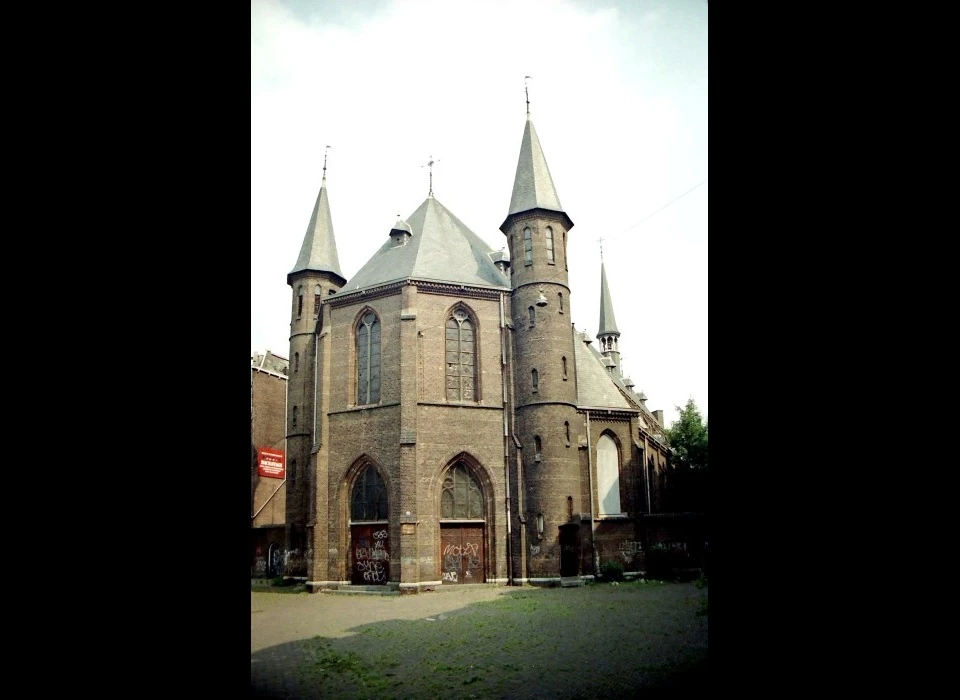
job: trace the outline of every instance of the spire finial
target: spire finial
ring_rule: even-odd
[[[323,172],[323,176],[322,180],[325,184],[327,165],[327,153],[330,147],[328,144],[325,148],[324,161]]]
[[[439,162],[440,158],[435,161],[431,155],[429,158],[428,163],[421,167],[429,167],[429,190],[428,197],[433,197],[432,182],[432,168],[435,162]]]
[[[530,112],[530,108],[529,93],[528,87],[526,81],[533,77],[528,75],[524,77],[525,82],[526,104],[526,112],[529,117]]]
[[[598,241],[600,245],[600,252],[601,262],[603,262],[602,238],[602,235],[598,240]]]

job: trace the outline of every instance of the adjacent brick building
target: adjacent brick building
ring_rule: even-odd
[[[286,471],[277,466],[277,455],[284,455],[286,438],[285,427],[288,360],[267,350],[264,354],[255,351],[251,359],[251,575],[256,577],[278,576],[284,573],[286,506]]]
[[[396,222],[379,249],[349,280],[340,271],[325,174],[297,261],[286,280],[292,289],[290,359],[286,413],[287,476],[284,574],[304,579],[310,591],[354,585],[390,585],[408,593],[437,586],[480,582],[557,584],[596,574],[603,562],[616,561],[628,571],[642,570],[648,516],[657,510],[669,455],[660,412],[651,412],[619,369],[619,337],[604,269],[601,274],[599,347],[571,324],[567,245],[574,224],[561,205],[528,112],[507,215],[501,227],[507,252],[493,250],[432,195],[410,215]]]

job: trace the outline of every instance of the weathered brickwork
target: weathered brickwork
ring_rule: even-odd
[[[267,556],[271,544],[282,549],[285,540],[284,527],[286,520],[286,486],[283,479],[259,476],[257,448],[263,447],[284,450],[284,434],[285,398],[288,380],[285,376],[271,369],[261,369],[251,365],[251,576],[268,576]]]
[[[576,358],[584,340],[572,325],[566,242],[574,223],[556,205],[545,164],[523,162],[543,157],[532,147],[522,154],[510,214],[501,227],[510,254],[489,257],[458,230],[460,248],[444,247],[442,235],[460,225],[430,197],[411,219],[425,248],[402,248],[414,234],[411,224],[397,222],[383,251],[384,273],[369,265],[344,290],[328,298],[344,281],[336,274],[301,268],[287,276],[291,291],[290,376],[285,414],[288,467],[295,459],[298,468],[286,491],[284,574],[305,578],[310,590],[370,582],[410,592],[466,580],[558,584],[562,578],[597,574],[604,563],[617,562],[627,571],[642,571],[649,538],[649,514],[658,511],[669,454],[662,427],[620,377],[617,351],[606,348],[607,378],[599,364],[590,382],[610,385],[594,394],[617,405],[581,403]],[[461,269],[444,278],[437,262],[450,250],[469,250]],[[395,271],[414,256],[424,275]],[[314,314],[314,287],[322,285],[320,314]],[[369,315],[374,315],[380,343],[375,343]],[[530,228],[530,261],[524,241],[524,228]],[[354,496],[363,515],[354,522]],[[657,538],[671,527],[658,523]],[[442,279],[475,279],[471,285]],[[332,235],[332,231],[313,230],[309,235]]]

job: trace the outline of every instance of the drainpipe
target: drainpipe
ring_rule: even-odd
[[[257,516],[270,501],[273,497],[280,489],[286,483],[286,479],[283,479],[276,489],[268,498],[264,503],[251,518],[253,521]]]
[[[504,305],[503,292],[499,296],[501,355],[501,370],[503,421],[503,437],[504,459],[507,538],[506,542],[508,585],[514,585],[513,572],[512,545],[512,529],[510,499],[509,452],[508,395],[506,381],[506,358]]]
[[[650,471],[647,466],[646,459],[648,455],[648,445],[645,435],[643,439],[644,443],[643,467],[644,481],[646,485],[647,513],[652,513],[651,498],[651,491],[650,480],[651,476]]]
[[[319,426],[318,422],[319,412],[318,380],[319,368],[319,334],[315,330],[314,335],[315,346],[314,359],[314,394],[313,403],[313,437],[312,441],[314,446],[318,445],[319,441]]]
[[[588,472],[590,499],[590,511],[591,543],[595,569],[594,573],[595,577],[599,577],[599,559],[595,539],[594,497],[594,491],[592,475],[593,468],[592,463],[592,454],[590,430],[590,414],[587,410],[586,416],[587,451],[588,457]]]

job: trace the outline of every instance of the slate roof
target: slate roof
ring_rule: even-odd
[[[621,390],[622,381],[618,382],[606,368],[605,357],[595,348],[589,344],[590,340],[586,333],[575,332],[575,357],[577,377],[577,402],[579,406],[639,411],[639,407],[625,397]]]
[[[326,180],[324,176],[295,266],[288,274],[288,284],[291,275],[305,270],[326,271],[333,272],[343,279],[343,275],[340,269],[326,187]]]
[[[601,290],[598,338],[604,335],[620,335],[616,324],[612,300],[608,287],[604,264],[601,262]]]
[[[535,209],[543,209],[563,213],[566,220],[566,226],[569,230],[573,225],[560,203],[551,175],[533,123],[528,112],[524,130],[507,220],[513,215]],[[500,230],[505,230],[506,220]]]
[[[510,289],[510,280],[494,264],[492,257],[496,252],[464,224],[434,197],[430,196],[406,220],[411,236],[390,236],[381,247],[341,289],[339,294],[346,294],[395,281],[411,279]],[[392,229],[398,230],[399,221]]]

